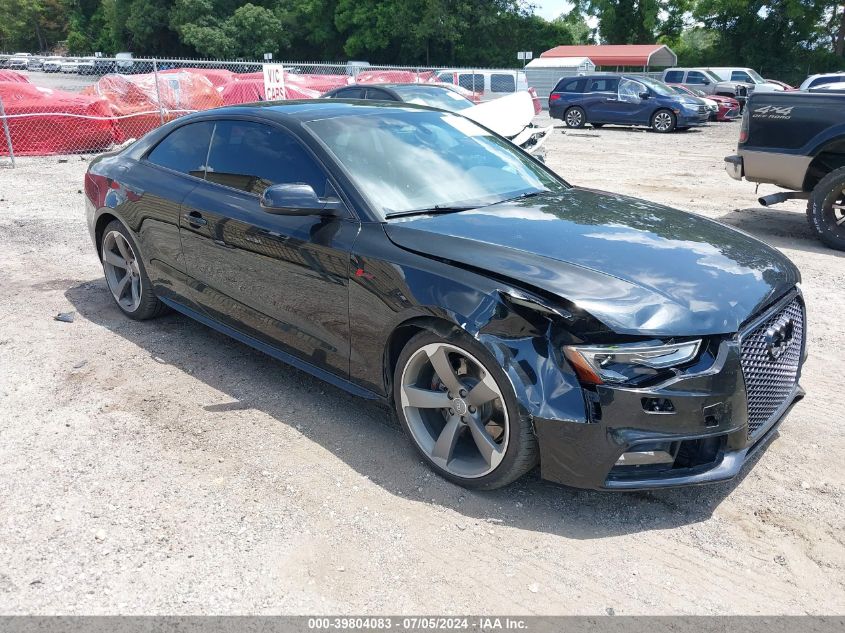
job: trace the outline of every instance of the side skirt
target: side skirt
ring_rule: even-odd
[[[240,342],[335,386],[353,395],[366,399],[383,401],[386,399],[374,392],[324,370],[268,344],[208,317],[169,298],[159,297],[162,302],[173,309],[191,318]]]

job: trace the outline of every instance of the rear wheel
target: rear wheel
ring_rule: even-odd
[[[584,110],[580,107],[574,106],[565,111],[564,120],[567,126],[571,128],[583,128],[586,122],[586,116]]]
[[[811,194],[807,209],[808,222],[821,241],[830,247],[839,250],[845,250],[845,166],[828,174],[816,185]]]
[[[651,127],[655,132],[662,133],[668,133],[673,131],[676,126],[676,117],[671,111],[663,109],[652,114]]]
[[[398,359],[394,377],[394,402],[400,422],[415,447],[432,469],[444,477],[462,486],[483,489],[498,488],[514,481],[536,465],[538,457],[537,442],[530,422],[520,415],[511,384],[499,365],[484,347],[468,337],[458,336],[442,337],[426,330],[410,340]]]
[[[165,311],[165,307],[154,294],[151,282],[147,274],[138,248],[128,230],[118,221],[114,220],[108,224],[102,234],[101,247],[101,256],[105,277],[110,291],[117,305],[124,314],[132,319],[143,320],[155,317]]]

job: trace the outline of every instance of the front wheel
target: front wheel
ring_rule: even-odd
[[[673,131],[676,126],[676,117],[670,110],[659,110],[652,115],[651,127],[655,132],[662,133],[668,133]]]
[[[500,366],[482,345],[465,336],[441,337],[426,330],[412,338],[400,354],[394,374],[394,402],[400,423],[414,446],[433,470],[444,477],[464,487],[482,489],[498,488],[514,481],[536,465],[538,458],[537,442],[530,421],[520,415],[512,386]]]
[[[821,241],[831,248],[845,251],[845,167],[833,171],[825,176],[812,191],[808,204],[807,210],[808,222]]]
[[[584,111],[581,107],[575,106],[570,108],[565,112],[564,119],[567,126],[571,128],[583,128],[586,122],[586,115]]]

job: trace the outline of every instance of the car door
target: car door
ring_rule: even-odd
[[[701,71],[688,71],[684,85],[693,89],[701,89],[708,93],[714,91],[711,89],[706,89],[711,83],[710,79]]]
[[[126,170],[118,177],[127,198],[120,201],[122,214],[130,224],[136,226],[138,242],[147,262],[147,272],[157,295],[194,306],[192,293],[188,284],[187,269],[181,245],[179,230],[181,203],[191,190],[203,182],[206,158],[214,124],[210,122],[195,122],[178,127],[157,144],[138,163],[136,168]],[[109,195],[119,195],[116,188]]]
[[[282,128],[250,120],[218,120],[215,125],[208,155],[205,183],[193,190],[183,202],[181,221],[182,244],[198,302],[210,317],[344,378],[348,373],[348,291],[350,252],[360,226],[350,212],[343,217],[301,216],[268,213],[259,204],[259,195],[273,183],[305,183],[311,185],[320,197],[331,197],[337,195],[323,168],[296,136]]]
[[[619,123],[642,124],[648,124],[653,104],[649,98],[643,99],[642,95],[651,93],[647,87],[641,83],[631,79],[623,78],[619,82],[616,102],[610,101],[607,104],[608,111],[613,120]]]
[[[588,122],[607,123],[617,122],[614,117],[617,107],[618,96],[617,91],[619,81],[618,77],[594,77],[589,79],[582,100],[582,106],[585,110]]]

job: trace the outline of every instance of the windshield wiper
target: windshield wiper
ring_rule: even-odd
[[[395,212],[386,214],[385,217],[388,218],[402,217],[415,215],[436,214],[441,214],[465,211],[479,208],[479,205],[435,205],[434,207]]]

